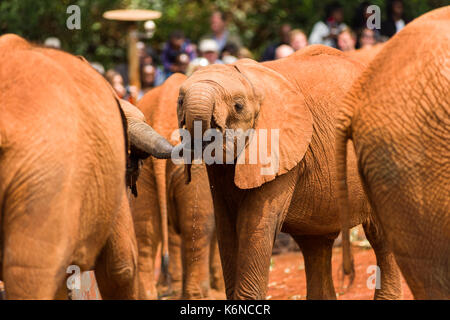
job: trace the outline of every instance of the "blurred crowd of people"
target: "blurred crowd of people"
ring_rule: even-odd
[[[250,50],[242,46],[241,38],[229,30],[224,12],[216,11],[210,15],[210,31],[196,43],[191,42],[182,30],[174,30],[170,35],[168,40],[157,51],[141,41],[137,43],[140,62],[140,75],[141,87],[138,91],[128,84],[128,64],[121,64],[110,70],[105,71],[100,64],[92,64],[111,84],[119,96],[126,99],[132,95],[137,101],[150,89],[160,85],[172,74],[178,72],[190,75],[200,67],[212,64],[228,64],[243,58],[255,58]],[[368,27],[367,21],[370,16],[367,9],[371,3],[366,1],[362,2],[354,14],[351,26],[344,23],[345,18],[343,9],[339,2],[334,2],[326,7],[323,19],[315,23],[309,36],[301,28],[294,28],[289,24],[282,24],[279,30],[279,38],[268,45],[261,54],[260,61],[266,61],[283,58],[311,44],[321,44],[333,47],[343,51],[349,51],[361,48],[369,48],[377,43],[385,41],[403,28],[408,21],[404,18],[403,0],[387,0],[387,20],[381,22],[381,29],[372,29]],[[57,46],[57,38],[49,38],[48,46]]]

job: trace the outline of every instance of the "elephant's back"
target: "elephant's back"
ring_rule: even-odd
[[[365,67],[362,63],[348,57],[343,53],[336,49],[320,45],[312,45],[298,51],[286,58],[263,63],[266,66],[280,73],[299,88],[303,93],[308,95],[313,98],[317,98],[321,99],[321,103],[316,105],[323,105],[324,102],[330,102],[327,109],[336,111],[338,106],[335,102],[347,92],[353,83],[360,75]]]

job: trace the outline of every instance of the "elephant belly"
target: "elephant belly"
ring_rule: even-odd
[[[333,177],[326,179],[323,177],[320,182],[304,179],[299,181],[295,189],[292,201],[282,227],[282,231],[293,234],[302,234],[319,235],[340,232],[341,227],[337,194],[335,189],[336,183]],[[369,207],[358,176],[355,174],[349,176],[348,182],[349,188],[351,214],[350,223],[352,227],[362,223],[367,219],[369,211]]]

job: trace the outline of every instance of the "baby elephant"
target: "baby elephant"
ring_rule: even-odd
[[[7,299],[52,299],[66,292],[66,270],[95,270],[102,298],[137,298],[137,251],[132,218],[130,212],[125,182],[126,164],[129,144],[143,157],[153,154],[159,157],[169,157],[173,147],[143,122],[143,116],[137,109],[118,100],[110,87],[100,75],[81,59],[57,50],[34,47],[18,36],[8,34],[0,37],[0,98],[2,102],[0,106],[0,231],[0,279],[4,281]]]
[[[335,124],[339,102],[363,69],[362,65],[337,50],[322,46],[310,46],[286,58],[260,64],[247,58],[230,65],[211,65],[197,71],[183,83],[180,89],[178,111],[179,128],[185,128],[194,141],[193,146],[186,142],[187,147],[205,158],[213,198],[216,228],[225,282],[227,299],[264,299],[266,294],[272,248],[276,235],[281,231],[290,233],[299,245],[305,259],[308,299],[336,299],[331,273],[332,245],[340,230],[335,168]],[[378,230],[376,222],[371,220],[369,207],[360,183],[354,157],[346,164],[351,176],[351,226],[363,223],[368,238],[374,248],[381,271],[381,287],[374,297],[394,299],[402,296],[400,278],[391,253],[384,245],[383,236]],[[187,182],[192,177],[190,164],[185,165]]]

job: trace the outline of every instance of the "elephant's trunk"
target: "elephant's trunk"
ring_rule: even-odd
[[[162,159],[167,159],[171,157],[173,147],[169,142],[155,131],[152,127],[145,123],[145,117],[139,109],[125,100],[121,100],[120,104],[127,121],[128,131],[129,138],[132,146],[157,158]]]
[[[198,84],[191,87],[186,96],[183,103],[185,128],[189,131],[191,138],[191,144],[190,148],[193,154],[194,152],[194,147],[201,148],[195,152],[202,152],[203,140],[203,136],[206,130],[210,129],[214,105],[213,90],[212,88],[204,84]],[[191,163],[185,164],[185,173],[186,183],[191,182]]]
[[[130,119],[128,122],[128,130],[131,144],[138,149],[143,151],[159,159],[167,159],[171,157],[172,150],[173,148],[171,144],[148,125],[146,123],[137,121]]]

